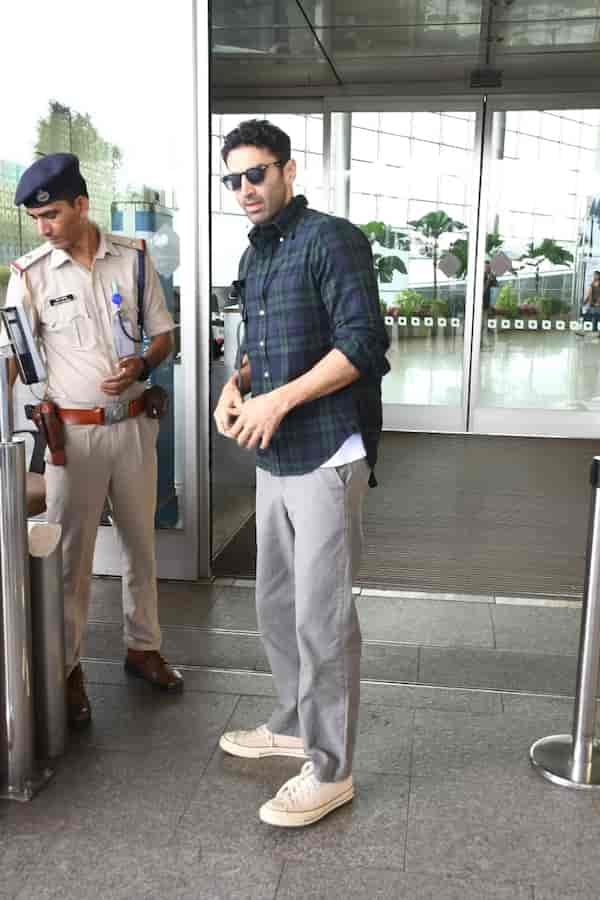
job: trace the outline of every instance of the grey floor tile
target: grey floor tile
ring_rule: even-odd
[[[118,816],[123,812],[136,811],[140,816],[152,818],[155,810],[174,799],[186,800],[195,792],[206,765],[192,756],[189,766],[184,765],[185,749],[177,745],[171,759],[163,753],[154,753],[149,745],[146,750],[113,751],[72,744],[64,758],[60,760],[55,777],[44,793],[44,802],[58,806],[61,802],[71,809],[108,809]]]
[[[359,723],[354,764],[354,770],[357,774],[363,772],[398,775],[408,775],[412,732],[412,722],[413,714],[411,710],[363,703],[359,715]],[[231,718],[227,725],[228,730],[246,729],[268,722],[274,706],[274,700],[252,697],[241,697]],[[209,772],[223,772],[223,761],[219,761],[219,756],[227,757],[218,750],[210,763]],[[291,759],[291,769],[282,771],[283,779],[296,773],[301,761]],[[256,762],[251,760],[246,771],[252,772]],[[266,760],[268,766],[271,760]]]
[[[214,602],[207,619],[207,624],[213,627],[238,629],[258,632],[256,610],[255,591],[253,587],[231,587],[219,586],[212,589]]]
[[[407,871],[433,871],[459,875],[468,872],[475,875],[532,883],[562,876],[568,872],[577,872],[581,879],[600,879],[600,857],[597,852],[599,821],[598,801],[584,793],[572,792],[551,785],[539,777],[524,758],[520,773],[511,768],[506,774],[495,769],[472,772],[438,772],[435,776],[411,779],[411,787],[406,866]]]
[[[242,694],[261,696],[272,696],[274,692],[271,676],[263,673],[221,669],[211,669],[199,667],[184,667],[180,668],[185,678],[185,695],[195,692],[229,694],[237,695]],[[131,678],[126,675],[121,662],[84,659],[83,666],[89,683],[131,687]]]
[[[310,867],[318,865],[331,866],[370,866],[378,868],[403,869],[404,861],[408,792],[408,779],[362,772],[355,776],[355,796],[353,801],[340,808],[310,828],[302,829],[288,829],[265,826],[263,851],[273,858],[281,857]]]
[[[581,613],[580,609],[496,605],[491,609],[497,648],[518,651],[549,653],[563,655],[573,655],[578,653]]]
[[[418,650],[417,646],[388,644],[363,644],[361,659],[361,678],[395,682],[416,682],[418,673]]]
[[[538,717],[542,715],[561,715],[566,726],[572,722],[574,699],[570,697],[547,697],[536,695],[502,694],[502,700],[504,712],[529,717]]]
[[[532,894],[529,886],[515,883],[504,883],[499,879],[456,878],[433,875],[423,875],[370,868],[334,868],[315,866],[308,867],[286,862],[276,900],[324,900],[410,900],[531,900]]]
[[[180,665],[213,666],[221,668],[254,669],[258,655],[263,651],[259,636],[222,634],[188,627],[163,627],[162,632],[163,638],[162,651],[172,662]]]
[[[81,832],[71,832],[58,840],[46,858],[38,862],[27,883],[18,896],[18,900],[94,900],[101,896],[110,900],[273,900],[281,871],[281,864],[265,859],[244,858],[238,855],[187,854],[177,847],[157,848],[132,847],[128,842],[110,848],[110,852],[91,835]]]
[[[0,852],[0,900],[13,900],[17,895],[27,879],[27,874],[40,855],[46,852],[50,840],[48,836],[42,836],[17,837],[7,834],[2,834],[1,839],[2,844]]]
[[[439,686],[368,683],[361,684],[361,702],[382,703],[388,706],[397,706],[403,708],[426,708],[465,711],[487,715],[502,712],[502,704],[500,694],[477,690],[464,690]]]
[[[597,876],[579,879],[576,872],[570,870],[564,877],[549,880],[542,878],[536,880],[534,887],[534,900],[598,900],[600,894]]]
[[[211,765],[211,770],[204,775],[196,793],[177,828],[173,839],[174,843],[188,853],[195,853],[203,856],[207,853],[239,854],[243,857],[261,853],[264,844],[266,827],[259,821],[258,808],[277,791],[283,782],[298,771],[301,761],[275,759],[258,761],[243,760],[218,754],[216,758],[218,771],[214,769],[215,759]]]
[[[354,761],[354,772],[359,781],[362,772],[405,776],[409,774],[414,711],[393,707],[362,703],[360,710],[356,749]]]
[[[369,640],[391,640],[422,645],[493,647],[493,633],[489,606],[484,604],[423,600],[410,600],[365,596],[360,596],[357,603],[363,637]]]
[[[236,695],[189,692],[174,696],[155,691],[144,683],[136,682],[125,687],[90,684],[90,696],[93,716],[92,726],[76,738],[79,744],[135,753],[152,753],[158,758],[171,759],[174,765],[195,765],[209,760],[221,733],[235,706]]]
[[[261,649],[259,636],[219,634],[194,627],[167,626],[162,628],[162,651],[172,664],[183,665],[211,666],[253,669],[258,655]],[[84,643],[83,655],[90,658],[123,660],[125,652],[121,626],[113,623],[104,623],[90,622]]]
[[[523,653],[500,650],[483,650],[468,648],[442,648],[421,648],[420,667],[420,682],[452,687],[506,691],[519,691],[531,693],[572,694],[575,681],[577,660],[575,656],[567,656],[537,653]]]
[[[411,645],[383,644],[371,644],[365,643],[362,648],[361,661],[361,678],[400,683],[417,681],[419,648]],[[270,666],[265,652],[261,645],[258,655],[256,666],[257,671],[270,672]]]
[[[528,759],[529,749],[532,743],[540,737],[565,730],[564,711],[540,712],[535,717],[507,713],[490,716],[476,716],[466,713],[416,710],[415,717],[411,775],[436,777],[439,773],[485,771],[490,778],[495,771],[506,772],[512,770],[519,775]]]

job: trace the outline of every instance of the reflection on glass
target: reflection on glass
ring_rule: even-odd
[[[600,269],[598,170],[600,143],[597,111],[513,111],[495,113],[492,146],[493,164],[490,179],[490,212],[487,236],[495,235],[495,245],[487,248],[490,267],[495,270],[496,283],[483,298],[480,379],[480,406],[594,411],[600,407],[600,296],[593,272]]]
[[[0,150],[0,303],[4,298],[9,262],[41,242],[24,211],[14,208],[14,191],[21,173],[36,157],[51,152],[66,151],[78,154],[90,194],[91,218],[104,230],[146,239],[177,327],[177,351],[175,357],[163,364],[152,377],[167,388],[172,398],[169,415],[162,420],[158,448],[159,465],[157,526],[163,528],[181,527],[180,499],[183,489],[183,385],[179,333],[181,267],[179,255],[180,199],[189,195],[189,185],[184,183],[185,163],[177,126],[178,106],[172,101],[188,75],[181,37],[189,32],[188,11],[178,3],[166,18],[161,10],[141,16],[136,5],[107,0],[102,15],[94,24],[94,42],[87,44],[85,65],[76,67],[59,59],[39,76],[24,80],[19,89],[19,102],[8,127],[3,129]],[[23,0],[18,10],[23,21],[34,21],[46,47],[59,47],[80,39],[80,5],[73,0],[63,0],[51,9],[32,0]],[[22,65],[20,51],[9,42],[0,58],[0,80],[9,85]],[[107,65],[107,56],[115,46],[114,22],[118,20],[120,33],[136,34],[136,41],[118,55],[118,65]],[[165,127],[160,118],[168,114],[170,127]],[[140,76],[147,76],[144,88],[140,89]],[[156,55],[160,55],[160,70],[156,69]],[[104,521],[111,521],[108,509]]]
[[[389,358],[392,369],[383,381],[383,402],[425,405],[461,406],[464,321],[475,113],[403,112],[352,116],[350,219],[361,226],[371,241],[377,266],[381,302],[391,340]]]

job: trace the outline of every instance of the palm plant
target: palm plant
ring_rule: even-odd
[[[372,221],[360,227],[372,246],[376,244],[389,250],[409,250],[410,246],[408,235],[393,228],[380,221]],[[374,265],[379,283],[389,283],[393,280],[394,272],[407,273],[406,267],[402,259],[398,255],[373,252]]]
[[[469,243],[467,238],[458,238],[449,248],[449,253],[455,256],[461,266],[455,276],[460,279],[464,278],[467,272],[468,265]],[[503,239],[498,232],[491,232],[486,235],[486,255],[490,256],[503,245]]]
[[[443,211],[440,210],[428,213],[417,220],[410,221],[409,224],[422,235],[428,248],[431,252],[433,264],[433,299],[437,299],[437,269],[439,257],[439,240],[444,233],[466,231],[466,225],[456,220]]]
[[[573,262],[574,257],[571,253],[552,239],[545,238],[537,247],[532,240],[527,247],[525,253],[520,259],[524,264],[535,269],[535,294],[539,296],[540,270],[540,266],[545,260],[555,265],[568,265]]]

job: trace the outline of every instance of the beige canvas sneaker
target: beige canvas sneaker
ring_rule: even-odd
[[[260,819],[267,824],[284,827],[302,827],[316,822],[338,807],[352,800],[354,794],[352,775],[342,781],[329,783],[321,782],[315,777],[313,764],[310,760],[302,768],[300,774],[287,781],[278,792],[276,796],[261,807],[259,813]]]
[[[284,756],[302,758],[306,758],[302,738],[276,734],[270,731],[266,725],[262,725],[254,729],[229,732],[222,735],[219,742],[221,749],[230,754],[235,756],[252,759],[258,759],[271,756]]]

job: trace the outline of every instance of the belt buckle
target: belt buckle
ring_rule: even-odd
[[[123,401],[118,401],[105,407],[104,408],[104,424],[111,425],[123,421],[128,415],[128,408],[129,404]]]

